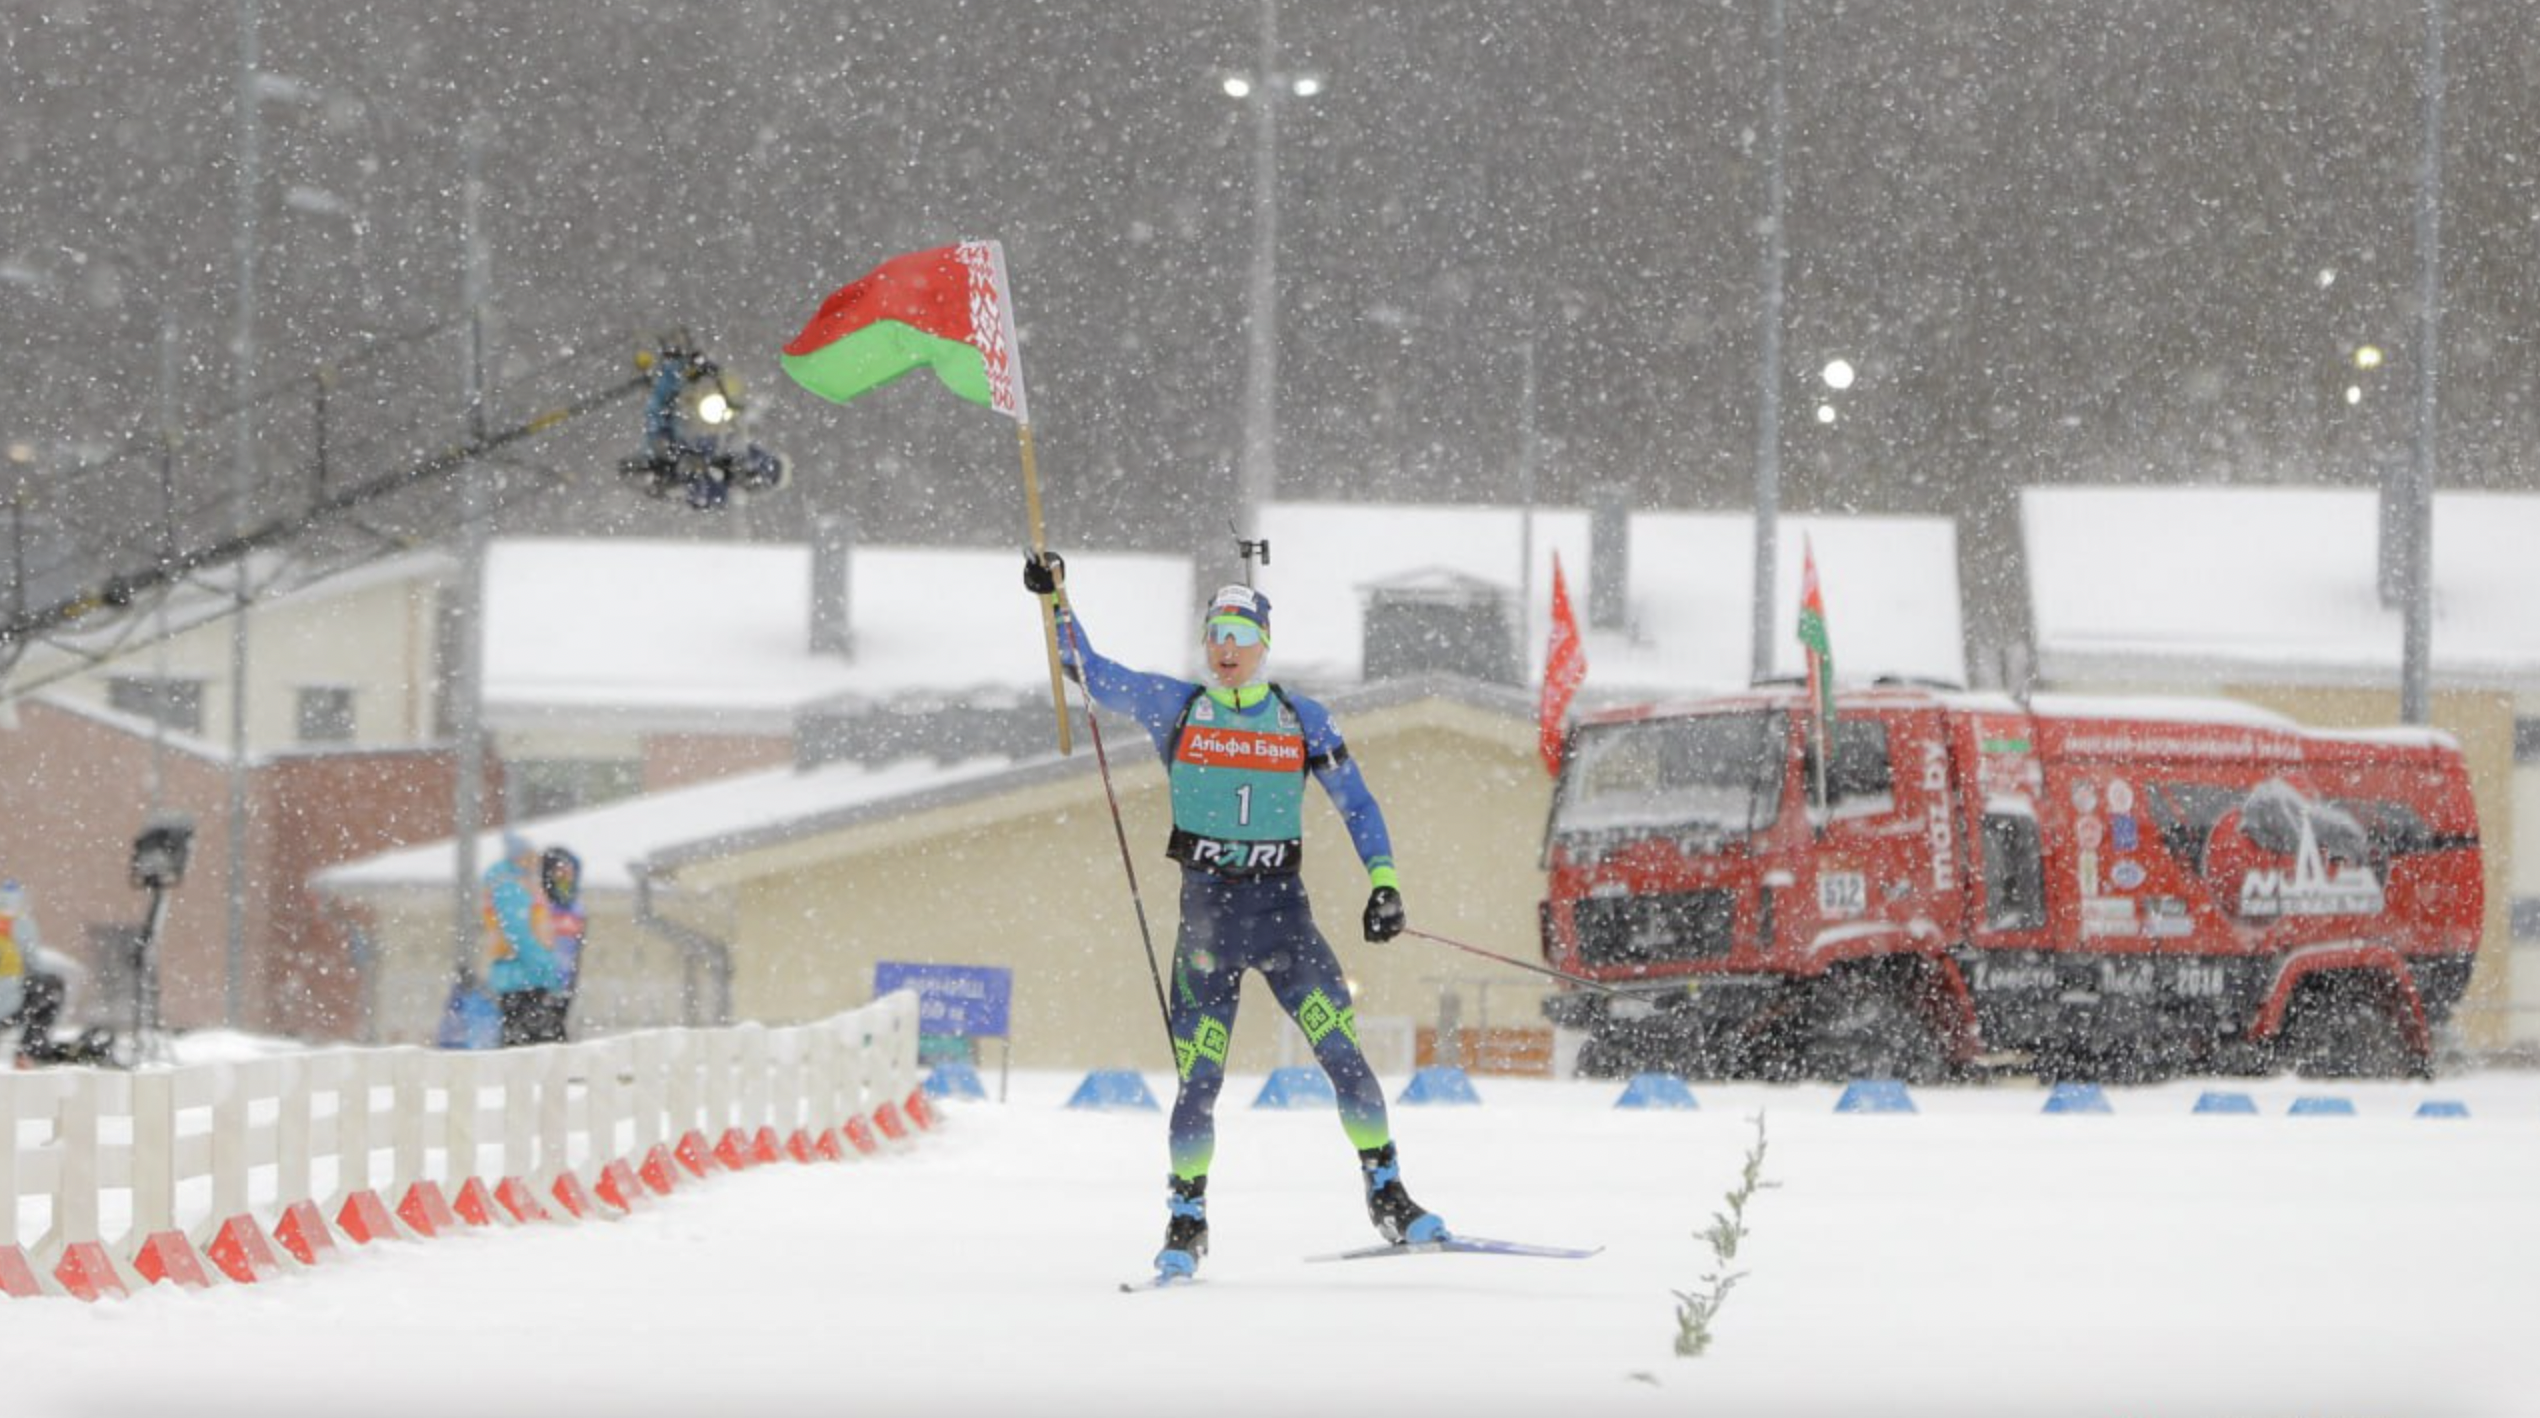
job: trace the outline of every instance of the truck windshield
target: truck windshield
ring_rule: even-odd
[[[1697,828],[1736,834],[1752,833],[1774,820],[1781,791],[1786,738],[1782,713],[1757,711],[1687,716],[1583,727],[1572,736],[1552,825],[1555,835]]]

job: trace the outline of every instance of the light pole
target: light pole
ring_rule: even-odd
[[[488,746],[482,711],[484,610],[483,589],[491,516],[483,483],[486,471],[480,466],[464,470],[459,480],[460,557],[449,608],[455,664],[451,669],[448,705],[454,751],[453,842],[457,859],[449,904],[453,979],[468,979],[481,940],[478,904],[478,837],[484,815],[483,782]],[[482,311],[487,275],[480,221],[482,194],[481,153],[486,128],[480,115],[471,114],[461,127],[463,173],[461,182],[462,300],[469,317],[471,346],[463,383],[470,439],[481,443],[485,433],[482,367]]]
[[[1240,499],[1250,527],[1257,528],[1261,509],[1275,496],[1277,477],[1276,389],[1278,357],[1276,257],[1278,234],[1277,191],[1277,115],[1282,96],[1313,97],[1324,88],[1320,75],[1281,72],[1276,0],[1260,0],[1260,51],[1256,74],[1226,74],[1221,83],[1227,96],[1252,103],[1254,126],[1254,236],[1247,309],[1247,361],[1242,449],[1239,461]]]
[[[235,526],[246,527],[254,503],[257,466],[254,430],[259,219],[262,183],[258,105],[271,79],[261,71],[258,0],[239,0],[239,85],[236,95],[237,194],[237,297],[234,372],[237,408],[233,476]],[[242,1021],[244,994],[247,867],[249,605],[253,596],[249,559],[241,557],[235,569],[235,609],[229,622],[229,736],[223,1022],[235,1028]]]
[[[1786,197],[1783,157],[1786,115],[1783,0],[1766,0],[1767,115],[1763,138],[1766,185],[1765,244],[1761,316],[1758,435],[1755,492],[1751,649],[1752,677],[1759,682],[1770,676],[1773,663],[1774,607],[1780,488],[1779,402],[1786,252],[1784,225]]]
[[[2442,309],[2441,242],[2442,145],[2444,122],[2446,0],[2427,0],[2422,61],[2422,144],[2415,229],[2420,274],[2414,456],[2408,464],[2407,500],[2409,512],[2402,641],[2401,714],[2405,723],[2420,725],[2431,723],[2431,523],[2433,492],[2438,474],[2440,331]]]
[[[1520,433],[1518,463],[1518,498],[1521,511],[1521,540],[1517,621],[1519,661],[1522,670],[1534,643],[1531,617],[1538,465],[1537,392],[1535,342],[1531,337],[1517,345],[1521,363],[1520,398]]]

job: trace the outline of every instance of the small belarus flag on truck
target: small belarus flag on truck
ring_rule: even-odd
[[[960,396],[1028,425],[1024,386],[1001,244],[994,241],[969,241],[894,257],[827,297],[799,334],[780,351],[781,368],[806,389],[834,402],[847,402],[921,367],[931,368],[944,385]]]
[[[1803,533],[1803,568],[1796,636],[1805,649],[1807,684],[1814,721],[1811,732],[1815,746],[1814,798],[1820,810],[1826,806],[1835,710],[1832,655],[1824,601],[1810,542]]]

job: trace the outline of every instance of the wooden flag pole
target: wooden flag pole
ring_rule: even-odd
[[[1053,704],[1056,717],[1059,749],[1062,755],[1072,755],[1072,732],[1067,711],[1062,668],[1057,637],[1055,610],[1065,594],[1062,586],[1055,597],[1041,598],[1041,613]],[[1028,422],[1017,421],[1023,483],[1027,506],[1031,548],[1036,559],[1046,554],[1042,510],[1037,478],[1034,442]]]

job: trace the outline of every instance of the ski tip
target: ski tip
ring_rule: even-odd
[[[1527,1244],[1466,1237],[1452,1239],[1443,1246],[1445,1250],[1481,1254],[1494,1254],[1551,1259],[1585,1259],[1604,1252],[1605,1246],[1575,1247]]]

